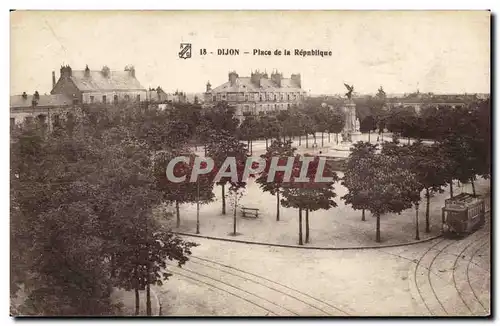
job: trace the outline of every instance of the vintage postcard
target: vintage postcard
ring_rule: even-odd
[[[398,316],[462,316],[487,317],[491,315],[491,227],[490,217],[491,161],[490,43],[491,12],[483,11],[18,11],[10,12],[10,310],[11,316],[212,316],[309,317]]]

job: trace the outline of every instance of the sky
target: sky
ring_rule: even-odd
[[[144,87],[161,87],[167,91],[204,92],[208,80],[215,87],[227,81],[229,71],[235,71],[241,76],[249,76],[252,70],[271,71],[277,69],[287,78],[293,73],[301,73],[303,89],[313,94],[328,94],[345,93],[344,82],[353,85],[357,93],[375,93],[381,85],[387,93],[431,92],[438,93],[490,93],[490,13],[486,11],[311,11],[218,11],[17,11],[11,13],[10,21],[11,67],[10,94],[32,93],[36,90],[43,94],[51,91],[51,74],[54,70],[58,79],[61,64],[68,64],[75,70],[83,70],[87,64],[91,70],[100,70],[105,64],[112,70],[123,70],[126,65],[134,65],[138,79]],[[243,52],[252,53],[254,49],[269,50],[298,49],[332,51],[332,55],[327,57],[277,56],[254,56]],[[216,53],[218,49],[240,49],[240,56],[199,55],[200,49]],[[180,43],[192,43],[192,57],[188,59],[179,58]]]

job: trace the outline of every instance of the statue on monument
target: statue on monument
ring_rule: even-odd
[[[349,92],[345,93],[346,97],[350,100],[352,99],[352,94],[354,90],[354,86],[353,85],[349,85],[345,83],[344,84],[348,91]]]

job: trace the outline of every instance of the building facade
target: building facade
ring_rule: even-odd
[[[73,111],[74,107],[72,98],[68,97],[63,94],[45,95],[41,95],[36,91],[33,95],[29,95],[25,92],[21,95],[15,95],[10,97],[10,123],[11,129],[20,124],[33,122],[36,123],[46,124],[50,131],[52,129],[53,125],[59,123],[60,119],[64,119],[67,113]]]
[[[100,70],[90,70],[88,66],[83,70],[74,70],[69,66],[62,66],[60,70],[60,77],[56,83],[55,72],[52,72],[52,78],[53,88],[50,94],[63,94],[72,99],[74,104],[117,104],[121,102],[139,102],[147,100],[147,90],[140,83],[135,76],[135,68],[132,66],[126,66],[124,71],[111,71],[106,65]]]
[[[217,102],[224,101],[235,107],[237,117],[242,117],[246,114],[251,114],[255,115],[264,114],[281,110],[286,110],[302,102],[306,94],[301,87],[301,78],[300,74],[292,74],[290,78],[283,78],[283,75],[277,71],[272,73],[270,79],[267,73],[262,73],[258,71],[252,72],[250,77],[241,77],[234,71],[229,73],[227,82],[213,89],[209,81],[206,86],[206,91],[204,95],[204,105],[209,105]]]

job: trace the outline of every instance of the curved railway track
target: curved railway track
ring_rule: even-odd
[[[481,306],[486,313],[488,313],[488,310],[483,303],[479,298],[470,281],[470,275],[469,273],[470,265],[474,256],[488,243],[489,243],[489,241],[485,241],[476,251],[472,254],[467,265],[466,272],[467,282],[469,286],[471,289],[473,295],[477,301]]]
[[[280,316],[299,316],[305,307],[312,308],[317,313],[324,316],[349,315],[349,313],[342,309],[322,300],[313,297],[305,293],[259,275],[234,267],[211,260],[195,256],[191,256],[190,262],[201,267],[195,271],[189,268],[184,267],[180,268],[174,265],[168,263],[168,268],[175,274],[190,280],[218,290],[243,300],[248,303],[258,307],[269,314]],[[225,280],[222,278],[229,276],[242,280],[244,283],[249,282],[256,284],[259,290],[272,291],[268,293],[278,293],[280,300],[286,299],[296,302],[288,307],[281,302],[272,301],[260,294],[254,293],[260,291],[253,291],[243,288],[243,283]],[[210,270],[216,272],[217,277],[211,274]],[[297,309],[297,303],[301,304],[301,309]],[[308,312],[308,316],[313,315]]]
[[[449,315],[449,312],[442,300],[437,293],[431,277],[431,273],[439,277],[443,281],[449,284],[450,282],[444,279],[436,273],[432,271],[432,268],[437,259],[443,254],[451,255],[456,257],[451,270],[452,275],[452,280],[451,284],[458,295],[461,301],[470,313],[471,315],[475,315],[471,307],[470,302],[467,303],[457,284],[456,277],[456,270],[460,259],[466,251],[466,250],[479,243],[481,243],[478,249],[470,257],[468,264],[468,268],[469,268],[473,258],[480,248],[487,244],[488,240],[483,242],[484,237],[489,237],[489,226],[485,224],[483,228],[466,238],[467,242],[458,255],[445,250],[454,245],[459,246],[464,243],[462,241],[442,239],[431,246],[419,257],[413,272],[413,279],[415,287],[420,298],[427,310],[432,315],[436,315],[429,305],[430,303],[426,300],[417,281],[418,267],[427,269],[426,276],[427,282],[434,298],[445,315]],[[429,253],[433,250],[437,250],[430,262],[429,266],[424,266],[422,262],[424,258],[429,258]],[[480,304],[485,308],[481,302],[477,297],[473,289],[473,294]],[[445,242],[449,242],[446,245],[440,248],[434,249]],[[471,288],[470,280],[466,280]],[[477,263],[476,265],[481,268]]]

